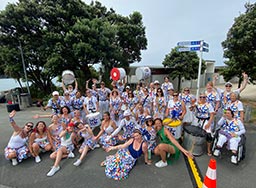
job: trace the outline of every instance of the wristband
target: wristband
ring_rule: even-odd
[[[15,121],[14,120],[13,117],[9,117],[9,120],[11,123]]]

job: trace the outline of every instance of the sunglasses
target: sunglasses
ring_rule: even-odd
[[[231,85],[227,85],[224,87],[233,87]]]
[[[33,128],[33,125],[29,124],[25,126],[28,126],[26,127]]]
[[[201,96],[198,98],[206,98],[206,96]]]
[[[183,90],[186,91],[191,91],[189,90],[185,89],[187,90]]]

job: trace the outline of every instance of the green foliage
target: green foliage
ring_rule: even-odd
[[[172,70],[169,75],[170,78],[174,79],[178,77],[179,82],[178,86],[178,90],[182,89],[180,87],[180,85],[181,79],[184,78],[188,80],[195,79],[196,79],[198,75],[199,59],[196,52],[178,52],[178,47],[176,47],[172,49],[170,53],[166,55],[164,60],[162,63],[164,66],[165,67],[171,68]],[[202,74],[206,68],[204,61],[202,61],[201,72]]]
[[[73,71],[78,79],[79,89],[84,90],[86,80],[92,77],[98,76],[90,66],[101,63],[103,67],[103,79],[109,81],[110,71],[114,66],[128,69],[130,63],[141,61],[141,50],[146,49],[147,41],[145,35],[145,28],[142,22],[142,16],[137,11],[126,17],[116,14],[113,9],[108,10],[97,1],[88,5],[80,0],[20,0],[15,4],[8,4],[5,10],[0,12],[0,70],[9,76],[17,79],[24,78],[23,67],[22,67],[20,50],[22,47],[29,81],[38,88],[37,90],[46,94],[51,93],[55,88],[51,81],[56,76],[60,77],[63,70],[69,69]]]
[[[221,43],[224,49],[224,56],[228,60],[224,63],[228,66],[220,73],[224,76],[224,80],[228,80],[235,76],[240,77],[240,83],[242,79],[242,72],[246,72],[250,77],[250,81],[252,82],[256,80],[256,3],[254,4],[247,3],[245,6],[246,8],[246,12],[235,19],[234,23],[228,32],[226,40]]]

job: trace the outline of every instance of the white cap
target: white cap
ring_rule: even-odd
[[[155,79],[154,84],[160,84],[158,80],[156,80]]]
[[[148,121],[149,119],[153,119],[152,116],[148,115],[149,116],[146,116],[145,120]]]
[[[123,115],[125,116],[123,117],[130,116],[131,114],[130,110],[125,110]]]
[[[58,91],[55,91],[51,94],[54,95],[52,96],[59,95],[59,92]]]
[[[225,86],[230,85],[232,86],[232,83],[231,82],[227,82],[226,81]]]
[[[126,86],[127,89],[130,89],[130,86]]]

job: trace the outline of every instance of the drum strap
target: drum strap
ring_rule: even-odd
[[[197,117],[198,119],[198,125],[200,121],[203,120],[202,125],[200,126],[202,129],[205,123],[205,121],[211,119],[209,117],[207,118],[201,118]]]
[[[143,101],[142,105],[143,107],[145,103],[147,98],[150,96],[148,94]]]

